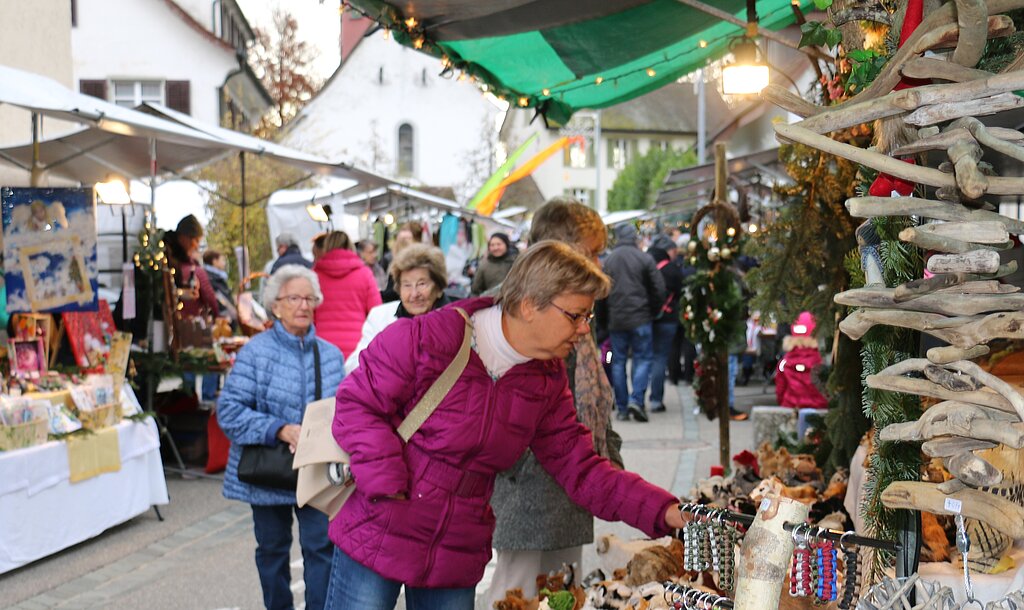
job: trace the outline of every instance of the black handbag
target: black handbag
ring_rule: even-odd
[[[259,486],[294,492],[297,486],[298,471],[293,469],[294,454],[290,450],[287,443],[279,442],[271,446],[261,445],[243,445],[237,471],[238,479],[242,482]],[[321,399],[321,381],[320,356],[318,345],[314,340],[315,399]]]

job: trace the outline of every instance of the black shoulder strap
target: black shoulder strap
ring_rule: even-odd
[[[320,354],[318,346],[318,341],[314,338],[313,348],[315,375],[315,400],[319,400],[322,398],[321,393],[322,388],[321,379]]]

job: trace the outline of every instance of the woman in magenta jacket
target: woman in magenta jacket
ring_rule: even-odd
[[[490,557],[494,516],[488,502],[497,472],[510,468],[528,446],[573,500],[603,520],[622,520],[656,538],[684,525],[674,496],[631,473],[619,470],[594,452],[590,431],[577,421],[562,360],[589,329],[594,299],[606,296],[611,283],[596,264],[564,243],[549,241],[533,245],[513,266],[496,301],[486,297],[457,303],[471,316],[474,350],[462,375],[434,412],[405,445],[395,428],[457,354],[467,325],[452,306],[413,318],[398,320],[383,331],[362,354],[360,366],[339,386],[333,432],[340,445],[350,453],[356,491],[330,525],[329,534],[336,547],[327,607],[339,610],[392,609],[403,584],[409,609],[471,610],[476,586]]]
[[[346,358],[354,351],[360,339],[363,325],[370,310],[382,302],[374,276],[354,250],[347,234],[341,231],[333,231],[326,236],[323,247],[324,253],[313,266],[319,280],[325,301],[316,309],[314,322],[319,336],[337,346]]]

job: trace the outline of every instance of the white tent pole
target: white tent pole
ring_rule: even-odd
[[[31,116],[32,142],[32,158],[30,174],[30,186],[35,187],[41,186],[42,173],[42,169],[39,158],[40,154],[40,139],[41,117],[39,113],[33,112]]]

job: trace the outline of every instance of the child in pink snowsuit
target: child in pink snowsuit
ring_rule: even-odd
[[[795,408],[809,408],[822,409],[827,408],[827,400],[813,383],[813,375],[822,362],[816,339],[813,335],[816,323],[812,313],[805,311],[800,314],[792,327],[791,334],[784,339],[783,344],[784,354],[778,365],[776,380],[776,397],[780,406]]]

